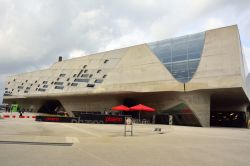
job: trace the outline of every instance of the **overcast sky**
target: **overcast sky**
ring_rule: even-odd
[[[58,56],[62,56],[65,59],[137,44],[199,32],[206,30],[229,25],[237,24],[239,28],[245,55],[247,59],[248,66],[250,67],[250,0],[149,0],[46,0],[0,0],[0,93],[3,94],[5,77],[9,75],[48,67],[53,63],[57,61]],[[0,95],[0,104],[2,100],[2,95]]]

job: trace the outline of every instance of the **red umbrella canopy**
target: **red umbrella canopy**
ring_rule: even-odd
[[[123,105],[118,105],[120,106],[115,106],[111,108],[113,111],[127,111],[131,110],[127,107]]]
[[[156,109],[140,104],[137,105],[129,108],[131,109],[129,110],[141,111],[150,112],[154,112],[155,110]]]

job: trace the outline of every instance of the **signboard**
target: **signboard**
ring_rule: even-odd
[[[36,121],[54,122],[79,123],[88,123],[105,124],[124,124],[125,122],[125,116],[121,116],[107,115],[103,115],[89,114],[85,114],[78,117],[65,117],[47,116],[38,116],[36,117]]]
[[[128,125],[132,125],[132,117],[126,117],[125,120],[125,124]]]
[[[127,136],[127,133],[130,133],[131,136],[133,136],[133,122],[132,117],[125,117],[125,121],[124,132],[124,136]]]
[[[11,112],[18,112],[19,106],[18,104],[12,104],[11,107]]]

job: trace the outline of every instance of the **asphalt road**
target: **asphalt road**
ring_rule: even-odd
[[[0,119],[0,166],[7,166],[76,166],[95,166],[99,165],[106,166],[164,166],[168,165],[171,166],[210,166],[214,165],[219,166],[245,166],[249,165],[250,153],[250,129],[224,128],[203,128],[159,125],[134,125],[134,136],[123,137],[124,125],[79,124],[59,123],[36,122],[32,119]],[[162,127],[162,133],[154,131],[155,127]]]

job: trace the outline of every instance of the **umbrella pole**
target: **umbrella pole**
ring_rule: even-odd
[[[140,110],[139,113],[139,124],[141,122],[140,117]]]

